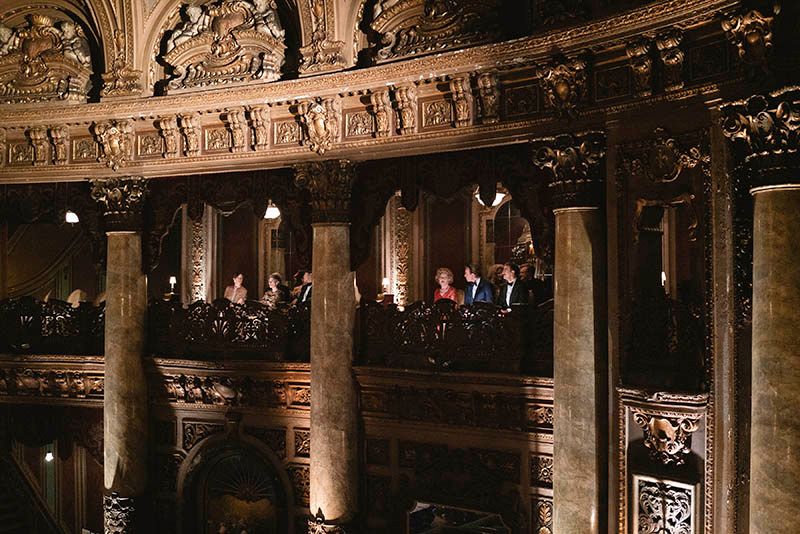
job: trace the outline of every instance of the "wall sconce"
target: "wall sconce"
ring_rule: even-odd
[[[71,210],[67,210],[65,213],[65,222],[71,224],[75,224],[79,222],[79,218],[77,214]]]
[[[169,277],[170,291],[172,293],[174,293],[174,290],[177,283],[177,279],[176,276],[171,276]]]
[[[46,462],[50,463],[51,462],[54,460],[54,455],[52,451],[48,450],[45,454],[44,458]]]
[[[278,207],[270,200],[270,201],[264,215],[264,219],[271,220],[277,219],[282,215]]]
[[[501,204],[503,200],[507,193],[500,192],[496,192],[495,198],[492,202],[491,207],[496,207]],[[474,197],[480,205],[485,207],[484,203],[480,197],[480,188],[475,190]]]

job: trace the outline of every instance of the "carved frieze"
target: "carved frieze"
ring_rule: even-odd
[[[452,117],[452,107],[450,103],[445,100],[435,100],[424,102],[422,106],[423,110],[422,116],[423,122],[423,127],[449,126],[453,122]]]
[[[503,100],[505,111],[505,115],[510,118],[514,118],[533,114],[539,111],[539,99],[537,87],[532,85],[523,85],[525,86],[510,87],[506,89]]]
[[[183,436],[182,445],[184,450],[188,452],[192,448],[201,441],[212,435],[223,431],[225,427],[221,424],[211,423],[187,422],[183,422]]]
[[[399,86],[395,88],[395,95],[400,125],[399,126],[399,132],[402,134],[411,134],[416,133],[417,127],[417,91],[414,84],[405,86]]]
[[[656,38],[656,45],[662,65],[662,73],[664,88],[665,91],[672,91],[683,88],[684,84],[683,68],[684,60],[684,53],[680,47],[684,36],[682,31],[678,29],[674,29],[660,34]]]
[[[298,110],[305,135],[305,144],[313,151],[321,155],[331,148],[339,139],[341,115],[341,101],[336,98],[318,98],[314,100],[305,101],[298,106]]]
[[[269,108],[264,106],[253,106],[248,109],[252,130],[251,143],[254,150],[264,150],[268,148],[269,144],[268,136],[269,130]]]
[[[37,166],[46,165],[48,162],[48,146],[46,129],[41,127],[36,127],[26,130],[26,135],[28,138],[33,149],[33,165]]]
[[[293,120],[291,121],[280,121],[275,123],[275,145],[290,144],[299,144],[302,140],[302,132],[301,125]]]
[[[361,137],[370,136],[376,131],[374,126],[375,120],[369,112],[365,111],[347,113],[345,117],[346,129],[346,137]]]
[[[695,136],[673,136],[665,128],[657,127],[654,132],[654,137],[642,146],[641,150],[632,150],[622,154],[621,165],[627,176],[636,179],[642,178],[646,183],[654,185],[675,182],[685,169],[694,169],[699,167],[705,174],[709,175],[711,161],[708,149],[701,140],[688,139]],[[683,144],[689,144],[688,148],[684,148]]]
[[[72,160],[76,162],[97,161],[98,159],[98,145],[94,139],[86,137],[73,139],[72,148]]]
[[[225,114],[226,120],[226,124],[230,133],[231,142],[230,149],[233,152],[241,152],[246,149],[245,138],[245,129],[246,125],[245,121],[244,112],[242,109],[234,109]]]
[[[375,137],[388,137],[391,133],[391,121],[392,113],[390,95],[388,90],[374,92],[370,96],[371,110],[375,118]]]
[[[20,143],[18,142],[10,142],[8,148],[8,163],[12,165],[32,164],[34,157],[34,151],[32,146],[29,141]]]
[[[586,57],[581,56],[570,59],[562,58],[554,60],[552,64],[538,70],[538,75],[541,81],[547,103],[560,115],[571,117],[577,116],[578,106],[582,104],[586,96],[588,61]]]
[[[553,204],[555,208],[586,206],[598,206],[602,203],[605,178],[604,162],[605,150],[605,134],[596,130],[575,135],[566,134],[551,138],[533,140],[534,164],[548,173],[549,177],[548,186],[553,196]]]
[[[644,432],[645,437],[644,444],[650,451],[651,458],[665,465],[682,465],[691,451],[690,440],[691,434],[698,430],[701,415],[688,414],[682,417],[661,415],[641,411],[636,409],[632,409],[633,418],[636,423]]]
[[[57,370],[22,368],[0,369],[0,395],[21,396],[75,398],[98,398],[102,399],[104,391],[104,381],[102,373],[87,372],[80,370]]]
[[[104,529],[106,534],[124,534],[136,531],[136,502],[134,498],[130,497],[123,497],[113,491],[110,495],[104,495],[103,499],[104,519]]]
[[[180,130],[183,137],[184,153],[187,156],[192,156],[199,155],[200,151],[199,128],[197,114],[189,113],[178,115],[180,123]]]
[[[532,501],[533,526],[535,534],[553,534],[553,504],[552,499],[538,497]]]
[[[473,99],[470,76],[454,77],[450,82],[450,88],[453,100],[453,104],[455,115],[455,127],[463,127],[472,125],[473,119]]]
[[[547,487],[552,487],[553,481],[553,456],[547,456],[532,454],[530,458],[530,477],[531,485]]]
[[[633,532],[657,532],[667,534],[684,534],[697,532],[697,526],[702,522],[697,516],[696,490],[694,486],[676,481],[657,479],[652,477],[640,475],[634,475],[633,479],[634,489],[634,498],[633,503],[636,508],[633,514]]]
[[[135,230],[140,228],[142,215],[145,199],[149,189],[145,177],[128,177],[120,178],[114,177],[102,180],[98,179],[92,180],[91,197],[102,206],[107,230]]]
[[[295,184],[301,188],[306,188],[311,192],[312,214],[312,222],[349,222],[352,188],[355,177],[355,166],[347,160],[328,160],[326,161],[301,164],[295,166]]]
[[[158,132],[152,131],[137,134],[136,136],[138,148],[137,149],[137,154],[139,158],[156,157],[162,156],[164,152],[164,139]]]
[[[275,0],[217,0],[203,5],[187,4],[182,9],[180,22],[169,33],[161,59],[168,67],[167,90],[172,92],[224,84],[229,85],[246,83],[256,80],[272,81],[279,78],[284,59],[285,46],[283,42],[285,33],[281,26]]]
[[[178,156],[178,127],[176,117],[164,117],[157,120],[157,125],[160,131],[163,142],[164,149],[163,154],[163,158],[174,158]]]
[[[768,70],[767,60],[772,49],[772,26],[774,17],[762,15],[758,10],[751,10],[743,14],[739,14],[723,19],[721,24],[729,41],[736,46],[740,58],[746,66],[765,72]],[[774,4],[776,10],[779,10],[779,2]]]
[[[293,464],[287,467],[288,474],[293,486],[295,498],[298,505],[308,505],[310,501],[310,470],[307,465]]]
[[[56,100],[83,101],[87,96],[91,71],[91,59],[88,42],[81,27],[70,20],[56,21],[47,15],[37,13],[27,15],[25,24],[15,28],[10,28],[0,23],[0,100],[7,103],[18,103]]]
[[[295,429],[294,434],[295,439],[294,442],[294,453],[296,457],[303,457],[308,458],[310,455],[311,446],[310,445],[310,431],[306,430]]]
[[[499,120],[499,106],[500,96],[496,74],[492,72],[481,73],[477,78],[477,84],[478,88],[482,122],[485,124],[496,124]]]
[[[760,186],[798,183],[800,177],[796,171],[799,159],[800,143],[800,88],[785,88],[768,95],[754,95],[746,100],[732,103],[722,107],[723,117],[722,129],[724,135],[732,142],[739,169],[743,172],[741,178],[750,181],[743,186],[752,188]]]
[[[552,405],[543,405],[533,404],[528,406],[527,411],[528,424],[532,426],[547,426],[552,427],[554,418],[554,410]]]
[[[98,160],[114,170],[126,164],[131,159],[133,140],[133,128],[130,120],[112,120],[94,123],[92,129],[101,148],[101,154]]]
[[[645,37],[641,37],[626,44],[626,52],[633,77],[634,94],[638,97],[651,96],[653,87],[653,63],[651,55],[652,41]]]
[[[279,428],[267,428],[247,427],[247,433],[253,436],[266,445],[272,450],[279,459],[286,459],[286,433],[285,429]]]
[[[55,165],[63,165],[67,163],[67,154],[69,139],[69,134],[67,128],[55,126],[49,129],[49,133],[52,147],[52,160]]]
[[[203,130],[205,138],[205,151],[226,151],[231,148],[230,141],[230,133],[228,129],[224,127],[217,127],[213,128],[206,128]]]
[[[501,35],[498,16],[501,7],[499,0],[378,0],[374,5],[371,27],[381,38],[376,45],[376,58],[378,62],[388,61],[447,49],[458,48],[497,40]]]

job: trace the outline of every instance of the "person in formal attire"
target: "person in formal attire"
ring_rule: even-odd
[[[465,305],[470,305],[476,302],[493,302],[493,290],[491,284],[486,280],[481,277],[480,268],[474,264],[467,264],[464,269],[464,276],[468,284],[465,293],[465,297],[464,301]]]
[[[274,309],[279,303],[288,302],[289,292],[282,284],[282,279],[279,273],[271,273],[268,278],[268,287],[261,299],[261,302]]]
[[[234,304],[243,304],[247,298],[247,289],[242,285],[244,277],[242,273],[237,273],[233,278],[233,285],[227,286],[224,293],[224,297]]]
[[[535,292],[535,282],[533,277],[534,269],[530,263],[527,262],[520,265],[520,274],[519,279],[524,285],[528,294],[528,303],[534,304],[538,301],[534,298]]]
[[[495,302],[499,297],[501,289],[505,284],[503,277],[503,264],[493,264],[489,270],[487,278],[493,289],[493,296],[492,301]]]
[[[495,303],[510,312],[512,305],[517,304],[528,304],[528,292],[524,283],[520,278],[520,267],[515,263],[509,262],[504,264],[502,275],[505,282]]]
[[[456,289],[451,285],[454,280],[453,272],[447,268],[437,268],[435,279],[439,286],[434,292],[434,302],[435,302],[441,299],[448,299],[457,302],[458,299]]]
[[[312,293],[313,280],[313,276],[311,271],[300,271],[302,274],[302,284],[298,293],[296,303],[306,303],[311,301]]]

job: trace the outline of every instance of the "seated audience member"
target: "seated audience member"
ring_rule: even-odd
[[[302,278],[302,284],[298,293],[296,303],[303,303],[310,302],[312,296],[313,276],[311,271],[300,271]]]
[[[464,303],[469,306],[475,302],[493,302],[493,292],[491,284],[486,280],[481,277],[480,268],[474,264],[468,264],[464,270],[464,276],[468,284],[465,293]]]
[[[509,310],[513,304],[528,304],[528,292],[523,281],[520,278],[520,267],[516,264],[512,262],[504,263],[503,270],[503,278],[505,282],[496,301],[497,305]]]
[[[274,309],[277,305],[279,303],[288,301],[289,294],[287,289],[281,284],[282,280],[280,274],[276,273],[269,274],[268,283],[268,288],[262,297],[261,302]]]
[[[534,293],[533,266],[529,263],[524,263],[520,265],[520,273],[519,280],[523,283],[526,290],[528,294],[528,303],[536,303],[536,299],[534,297]]]
[[[243,304],[247,298],[247,289],[242,285],[244,277],[242,273],[237,273],[233,278],[233,285],[227,286],[224,293],[224,298],[229,300],[232,304]]]
[[[504,287],[505,283],[503,277],[503,264],[493,264],[491,267],[487,276],[488,280],[492,287],[493,291],[493,297],[492,301],[495,302],[499,297],[501,288]]]
[[[451,285],[454,280],[454,276],[451,270],[447,268],[439,268],[437,270],[435,280],[441,286],[434,291],[434,302],[435,302],[441,299],[448,299],[457,302],[458,297],[457,296],[456,289]]]

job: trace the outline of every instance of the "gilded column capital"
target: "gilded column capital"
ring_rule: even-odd
[[[295,185],[309,190],[311,194],[312,210],[312,223],[349,223],[351,216],[351,195],[355,174],[355,166],[349,160],[327,160],[325,161],[299,164],[294,167],[295,173]]]
[[[604,165],[606,148],[605,133],[597,131],[590,131],[577,134],[564,134],[554,137],[535,139],[532,142],[534,164],[548,174],[548,188],[552,196],[552,204],[554,208],[583,207],[598,207],[602,205],[604,195],[605,169]]]
[[[722,107],[722,133],[731,141],[737,161],[737,168],[746,179],[749,188],[765,187],[800,183],[800,87],[790,87],[781,89],[768,95],[754,95],[744,100],[727,104]]]
[[[142,215],[145,199],[148,192],[147,180],[142,177],[114,177],[106,179],[98,179],[92,180],[91,197],[102,206],[107,231],[140,231],[142,224]]]

